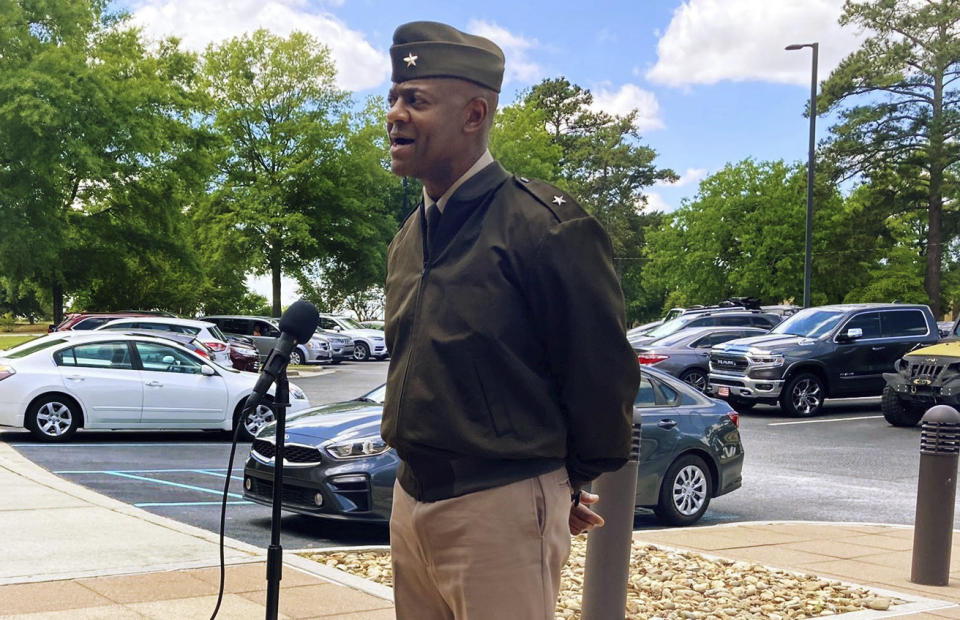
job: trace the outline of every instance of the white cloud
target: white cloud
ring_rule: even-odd
[[[199,2],[195,0],[144,0],[136,5],[132,12],[134,24],[142,27],[147,37],[159,39],[169,36],[178,36],[186,48],[201,52],[209,43],[217,43],[263,27],[284,37],[294,30],[308,32],[329,47],[338,71],[337,86],[350,91],[371,88],[381,84],[389,77],[390,60],[387,54],[375,49],[360,32],[353,30],[332,14],[311,11],[306,0],[232,0],[228,5],[218,2]],[[331,0],[326,4],[335,5],[342,4],[342,0]]]
[[[826,77],[841,59],[856,49],[863,37],[854,26],[842,29],[837,23],[845,0],[686,0],[674,13],[670,24],[658,43],[658,61],[645,75],[652,81],[672,86],[695,84],[712,84],[723,80],[740,81],[754,80],[802,85],[810,85],[811,50],[784,51],[786,44],[819,42],[818,80]]]
[[[468,23],[466,31],[472,34],[488,38],[498,45],[503,50],[505,57],[505,69],[504,82],[517,81],[523,83],[531,83],[537,81],[543,74],[542,68],[527,55],[529,51],[539,46],[539,42],[535,39],[529,39],[512,33],[506,29],[492,22],[474,19]]]
[[[627,83],[614,92],[603,88],[592,89],[594,100],[591,109],[597,112],[602,111],[610,114],[625,115],[635,108],[638,112],[634,125],[638,131],[642,131],[663,128],[664,124],[659,115],[659,105],[655,95],[651,92],[644,90],[633,84]]]
[[[706,176],[707,170],[703,168],[687,168],[677,181],[671,183],[659,181],[654,185],[660,187],[681,187],[698,182]]]
[[[665,213],[673,212],[676,208],[666,202],[660,194],[656,192],[648,192],[645,194],[646,202],[646,206],[640,205],[639,206],[638,210],[648,212],[659,211]]]

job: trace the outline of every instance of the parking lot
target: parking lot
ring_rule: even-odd
[[[741,433],[746,452],[743,488],[714,500],[701,525],[735,521],[788,520],[860,521],[908,524],[913,521],[919,454],[919,429],[890,428],[879,414],[877,398],[829,402],[823,415],[809,419],[788,418],[775,408],[761,406],[741,417]],[[80,432],[70,444],[38,444],[24,431],[0,431],[0,438],[33,461],[67,479],[143,509],[215,532],[219,529],[220,500],[225,480],[230,445],[225,433],[185,432]],[[285,513],[283,519],[283,545],[289,549],[360,544],[386,544],[387,527],[338,522]],[[385,379],[387,362],[346,363],[315,376],[292,378],[316,404],[358,397]],[[250,444],[238,445],[227,510],[227,535],[265,548],[269,542],[270,508],[242,500],[241,472]],[[638,528],[660,527],[654,517],[641,515],[635,520]]]

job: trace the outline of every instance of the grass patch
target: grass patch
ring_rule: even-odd
[[[36,336],[28,335],[0,334],[0,350],[8,349],[36,338]]]
[[[33,334],[46,333],[49,323],[45,322],[39,322],[34,324],[24,323],[0,323],[0,335],[12,333],[31,333]]]

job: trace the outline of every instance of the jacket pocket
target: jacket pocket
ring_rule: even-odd
[[[503,402],[501,393],[495,380],[492,375],[482,362],[474,358],[473,366],[479,387],[494,431],[497,436],[502,436],[515,433],[514,427]]]

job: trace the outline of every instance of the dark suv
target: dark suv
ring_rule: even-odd
[[[796,416],[811,416],[819,411],[825,398],[879,396],[884,386],[883,372],[893,372],[895,362],[914,347],[937,343],[939,336],[936,322],[928,306],[901,304],[842,304],[804,309],[791,316],[764,335],[730,341],[716,346],[711,351],[708,393],[727,400],[741,412],[758,403],[779,404],[786,413]]]

